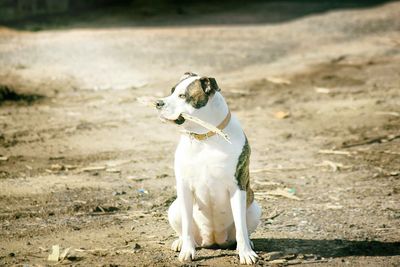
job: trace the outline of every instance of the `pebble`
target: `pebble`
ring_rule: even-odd
[[[263,258],[268,261],[272,261],[280,258],[283,256],[283,252],[281,251],[274,251],[272,252],[266,253]]]

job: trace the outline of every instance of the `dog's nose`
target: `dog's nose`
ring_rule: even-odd
[[[157,100],[156,103],[156,107],[157,109],[161,109],[165,104],[163,100]]]

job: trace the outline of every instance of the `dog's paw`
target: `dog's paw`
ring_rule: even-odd
[[[181,251],[182,245],[182,240],[179,238],[174,241],[173,242],[171,246],[171,248],[172,250],[177,252]]]
[[[182,262],[187,262],[195,259],[195,246],[194,242],[183,242],[181,250],[179,254],[178,259]]]
[[[258,256],[251,248],[242,248],[244,249],[239,249],[238,253],[239,255],[240,260],[240,264],[245,264],[250,265],[256,263],[259,257]]]
[[[182,249],[180,252],[178,257],[179,261],[184,262],[189,262],[195,259],[195,250],[193,247],[192,249],[184,250]]]

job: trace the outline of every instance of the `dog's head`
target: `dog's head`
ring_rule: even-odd
[[[197,76],[195,73],[188,72],[183,75],[179,81],[171,90],[171,95],[162,99],[156,100],[156,106],[160,113],[160,117],[163,119],[174,122],[177,124],[183,124],[185,121],[181,114],[184,113],[194,115],[199,110],[205,108],[216,92],[220,91],[215,78]]]

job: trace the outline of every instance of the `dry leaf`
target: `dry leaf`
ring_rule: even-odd
[[[281,77],[267,77],[266,80],[272,83],[276,84],[280,84],[287,85],[291,84],[291,81],[287,79],[285,79]]]
[[[319,150],[318,153],[323,154],[328,154],[343,155],[350,155],[351,153],[347,151],[331,150]]]
[[[60,257],[60,246],[58,245],[53,245],[52,248],[52,252],[48,257],[48,261],[53,261],[58,262]]]
[[[291,114],[289,113],[291,112],[279,111],[275,113],[274,112],[274,116],[278,119],[284,119],[289,118]]]
[[[331,93],[331,89],[322,87],[314,87],[314,89],[316,93],[327,94]]]

